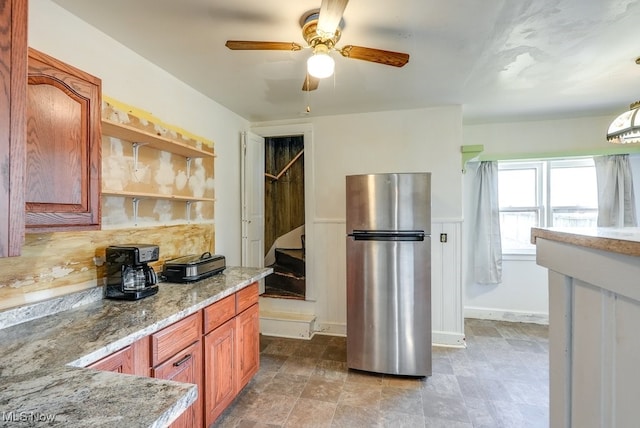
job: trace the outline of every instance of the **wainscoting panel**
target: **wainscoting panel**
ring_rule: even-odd
[[[432,253],[431,258],[432,282],[431,286],[432,296],[432,327],[433,343],[448,346],[465,346],[464,335],[464,324],[462,298],[461,259],[462,250],[461,241],[461,221],[457,220],[448,221],[432,221]]]
[[[265,328],[275,326],[272,312],[293,314],[291,318],[310,317],[314,319],[313,327],[316,333],[335,335],[346,335],[346,227],[344,219],[317,219],[306,226],[313,229],[313,240],[306,243],[315,257],[307,259],[308,271],[314,273],[306,278],[308,290],[315,300],[304,302],[279,301],[277,305],[264,299],[264,310],[269,312],[269,321],[263,316],[263,333],[270,334]],[[432,222],[432,325],[434,345],[455,346],[464,346],[464,337],[461,280],[461,219],[436,221]],[[440,242],[440,233],[446,234],[446,242]]]

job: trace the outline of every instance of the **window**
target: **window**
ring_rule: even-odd
[[[499,203],[503,254],[535,254],[535,246],[530,243],[530,227],[588,227],[597,225],[597,184],[594,164],[592,158],[534,161],[499,161]]]

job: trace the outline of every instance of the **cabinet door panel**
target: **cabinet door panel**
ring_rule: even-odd
[[[197,341],[162,364],[153,369],[153,377],[163,379],[195,384],[198,386],[198,399],[170,426],[173,428],[191,428],[201,426],[202,416],[202,361],[201,342]]]
[[[101,80],[34,49],[29,49],[27,91],[27,155],[25,185],[26,231],[84,230],[97,229],[100,225],[101,112]]]
[[[206,426],[210,426],[232,401],[236,397],[235,370],[234,358],[235,352],[235,320],[231,320],[206,335],[204,341],[204,369],[205,377],[204,381],[205,391],[205,414]]]
[[[236,318],[236,327],[237,331],[236,336],[236,359],[237,363],[236,372],[236,390],[239,392],[249,381],[259,368],[259,313],[258,304],[255,304],[240,314]]]
[[[29,82],[28,101],[28,118],[27,159],[26,194],[28,209],[54,212],[61,209],[58,205],[68,205],[70,210],[77,211],[87,210],[86,203],[86,195],[80,190],[87,187],[88,176],[82,165],[86,155],[87,128],[80,119],[83,111],[87,109],[87,101],[68,91],[56,80],[47,78],[31,78]]]

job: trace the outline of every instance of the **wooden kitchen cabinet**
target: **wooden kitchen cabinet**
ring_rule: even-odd
[[[15,256],[19,255],[24,238],[24,179],[26,132],[25,117],[26,100],[27,36],[27,0],[5,0],[0,8],[0,65],[0,115],[0,206],[4,208],[0,209],[0,257]]]
[[[28,54],[26,118],[27,122],[25,188],[25,202],[26,208],[25,225],[27,232],[100,229],[100,210],[101,134],[101,80],[85,72],[43,53],[30,48]]]
[[[258,370],[259,366],[259,322],[258,299],[258,284],[254,283],[204,309],[205,329],[204,347],[205,399],[205,426],[210,426],[232,401]]]
[[[150,337],[147,336],[140,339],[128,346],[94,363],[86,367],[104,371],[109,371],[127,374],[131,374],[141,376],[150,377],[150,362],[149,349]]]
[[[170,426],[174,428],[189,428],[202,426],[203,415],[202,417],[203,389],[202,346],[201,313],[197,312],[151,335],[151,345],[152,377],[187,383],[197,384],[198,390],[198,399]]]
[[[202,409],[201,405],[202,377],[202,359],[201,342],[197,341],[178,353],[168,360],[153,369],[153,377],[163,379],[186,383],[196,384],[198,387],[198,399],[177,419],[171,425],[172,428],[190,428],[202,426]]]
[[[231,319],[204,337],[204,365],[205,411],[204,415],[206,426],[210,426],[233,400],[238,392],[236,388],[235,354],[236,332],[234,319]]]
[[[152,365],[155,366],[169,358],[196,341],[200,339],[201,335],[200,318],[200,313],[195,313],[151,335],[151,351]]]
[[[88,367],[97,369],[165,379],[198,385],[198,399],[170,426],[175,427],[209,427],[237,396],[259,369],[259,325],[258,284],[254,283],[167,327],[137,341]]]
[[[124,348],[90,365],[87,367],[98,370],[114,372],[126,374],[134,374],[134,357],[131,345]]]
[[[236,317],[236,389],[238,393],[259,370],[259,313],[258,304],[254,304]]]

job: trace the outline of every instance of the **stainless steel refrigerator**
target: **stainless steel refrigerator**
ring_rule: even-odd
[[[413,376],[430,376],[432,372],[431,351],[431,273],[430,246],[431,216],[431,173],[393,173],[386,174],[351,175],[346,177],[347,277],[347,364],[349,368],[379,373]]]

